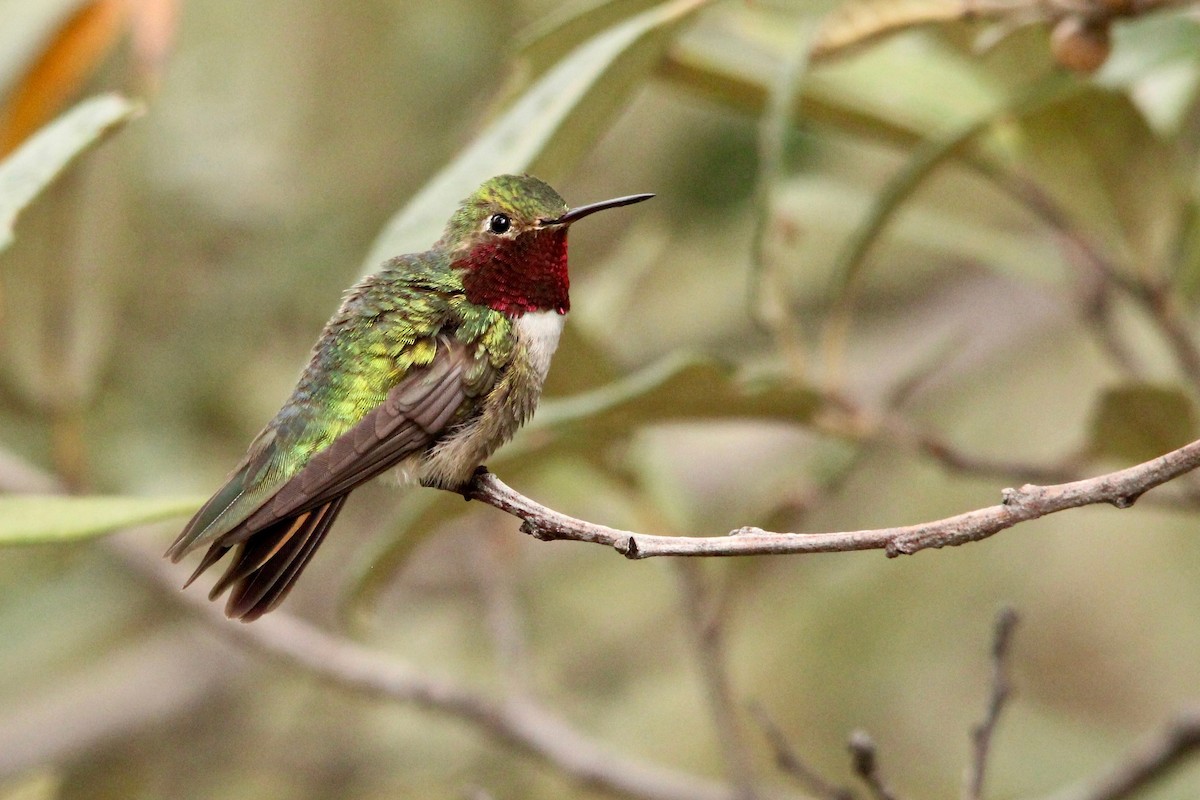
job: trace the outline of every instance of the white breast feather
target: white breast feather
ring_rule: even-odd
[[[566,316],[553,311],[527,312],[518,318],[515,324],[517,336],[527,349],[531,364],[543,380],[547,374],[551,359],[557,347]]]

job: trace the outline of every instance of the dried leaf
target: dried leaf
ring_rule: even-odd
[[[167,61],[174,45],[180,14],[180,0],[130,0],[130,28],[134,58],[143,83],[149,89],[157,88]]]
[[[141,106],[117,94],[105,94],[82,102],[31,138],[9,157],[0,162],[0,252],[12,242],[15,222],[21,211],[37,197],[75,157],[140,112]]]
[[[55,115],[76,95],[116,43],[124,27],[128,5],[127,0],[96,0],[82,8],[69,18],[10,94],[5,107],[0,110],[0,157],[6,155]]]
[[[825,17],[810,53],[813,61],[829,58],[888,35],[921,25],[977,18],[989,11],[988,16],[995,16],[999,11],[1008,14],[1017,10],[1017,5],[993,3],[987,10],[980,3],[967,0],[868,0],[847,3]]]

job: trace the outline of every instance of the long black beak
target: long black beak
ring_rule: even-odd
[[[552,219],[543,219],[539,221],[539,226],[544,227],[570,224],[598,211],[639,203],[654,197],[654,193],[643,193],[606,200],[570,209],[559,217]]]

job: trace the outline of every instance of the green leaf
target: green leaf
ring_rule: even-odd
[[[21,495],[0,497],[0,545],[14,545],[56,543],[85,539],[106,534],[118,529],[192,514],[203,503],[204,498],[186,497],[144,498],[117,496],[91,496],[73,497],[57,495]]]
[[[38,132],[0,164],[0,252],[12,243],[14,226],[18,216],[77,156],[140,112],[141,106],[117,94],[105,94],[83,101]]]
[[[569,398],[543,400],[534,419],[521,430],[516,439],[488,462],[492,466],[536,450],[540,455],[571,454],[594,460],[604,455],[604,445],[645,425],[664,422],[748,418],[773,419],[802,425],[808,423],[824,402],[819,391],[773,379],[746,381],[739,378],[735,366],[692,354],[677,354],[663,359],[639,371],[604,386]]]
[[[1107,390],[1100,398],[1091,423],[1091,449],[1095,454],[1133,462],[1143,462],[1180,447],[1199,437],[1195,407],[1181,388],[1143,384],[1128,384]]]
[[[868,212],[838,256],[834,271],[833,296],[840,303],[861,284],[864,261],[870,248],[880,236],[887,225],[913,194],[939,167],[964,153],[979,148],[980,140],[999,122],[1009,121],[1058,101],[1075,91],[1082,85],[1059,74],[1052,74],[1049,78],[1035,83],[987,112],[956,129],[926,141],[914,151],[903,167],[887,183],[874,199]]]
[[[1065,100],[1044,107],[1020,120],[1022,154],[1027,170],[1066,211],[1073,223],[1110,250],[1117,261],[1139,275],[1155,274],[1169,250],[1177,222],[1182,192],[1170,147],[1153,132],[1142,113],[1127,95],[1085,85]]]
[[[659,4],[660,0],[588,0],[582,4],[574,3],[552,9],[519,35],[516,47],[518,53],[520,72],[524,73],[527,79],[540,75],[566,56],[569,52],[593,37],[631,17]]]
[[[552,149],[581,150],[581,139],[600,135],[610,118],[659,61],[673,27],[709,0],[672,0],[628,19],[581,45],[539,79],[391,219],[373,245],[364,265],[364,272],[374,271],[380,262],[397,254],[423,250],[436,240],[452,210],[483,181],[496,174],[551,169],[547,159]],[[561,152],[557,154],[559,162],[566,160]]]

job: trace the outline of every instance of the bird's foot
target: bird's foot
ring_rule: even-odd
[[[439,483],[430,481],[422,480],[421,484],[428,488],[434,488],[441,489],[462,495],[465,501],[470,501],[478,486],[478,481],[481,476],[488,474],[488,469],[482,465],[475,468],[470,478],[456,486]]]

